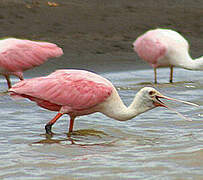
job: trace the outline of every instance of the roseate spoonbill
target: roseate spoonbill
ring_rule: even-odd
[[[62,55],[63,53],[62,49],[57,46],[56,44],[45,42],[39,42],[35,41],[18,39],[14,38],[9,38],[1,40],[0,41],[0,74],[2,74],[6,78],[8,86],[8,88],[11,88],[10,75],[14,75],[18,77],[21,80],[23,80],[23,71],[33,68],[33,67],[41,65],[43,63],[49,58],[57,57]]]
[[[156,84],[157,82],[157,73],[156,69],[160,67],[170,67],[170,83],[172,83],[173,79],[173,67],[181,67],[185,69],[192,70],[203,70],[203,56],[194,60],[191,57],[188,51],[189,51],[189,45],[186,39],[177,32],[169,29],[153,29],[155,30],[150,30],[145,33],[137,38],[133,44],[133,48],[135,52],[137,52],[138,56],[149,63],[154,69],[154,80]]]
[[[107,116],[115,119],[121,121],[125,121],[133,118],[138,115],[156,107],[160,106],[167,107],[164,103],[160,101],[160,97],[161,98],[170,100],[176,100],[168,97],[163,95],[153,88],[149,87],[145,87],[138,92],[130,106],[126,107],[123,103],[117,91],[110,81],[94,73],[82,70],[58,70],[47,76],[24,80],[17,83],[9,90],[10,97],[26,98],[37,103],[39,106],[52,111],[58,111],[58,114],[50,121],[46,124],[45,129],[47,134],[52,134],[51,129],[53,124],[64,114],[68,114],[70,118],[69,132],[72,132],[75,117],[89,114],[97,112],[101,112]],[[178,101],[192,105],[195,104],[183,101],[177,100]]]

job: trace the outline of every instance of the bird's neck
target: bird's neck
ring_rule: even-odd
[[[180,67],[190,70],[203,70],[203,56],[195,59],[192,59],[188,52],[183,53],[185,54],[176,54],[174,55],[174,59],[175,59],[177,60],[173,61],[174,66]]]
[[[102,113],[106,115],[107,116],[119,121],[126,121],[131,119],[142,113],[151,109],[152,109],[151,107],[147,107],[147,102],[146,105],[142,103],[142,101],[140,99],[139,94],[137,94],[134,99],[130,106],[126,107],[120,98],[119,96],[119,100],[118,102],[118,97],[117,99],[116,97],[117,101],[111,101],[114,103],[109,103],[105,105],[105,109]]]
[[[203,56],[198,58],[197,58],[193,60],[192,59],[193,69],[196,70],[203,70]]]

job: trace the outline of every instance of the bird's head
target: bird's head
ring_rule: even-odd
[[[140,113],[147,111],[156,107],[160,106],[164,107],[165,106],[164,103],[159,100],[160,95],[161,97],[164,96],[155,89],[150,87],[145,87],[141,89],[136,95],[135,99],[136,105],[136,109],[139,109],[140,111]]]
[[[136,106],[137,109],[140,109],[140,113],[147,111],[156,107],[164,107],[170,110],[176,111],[171,108],[170,108],[163,102],[159,99],[165,99],[170,101],[174,101],[184,103],[190,105],[197,106],[199,105],[190,102],[179,100],[162,95],[162,94],[155,89],[151,87],[144,87],[137,93],[135,98]],[[180,115],[180,113],[176,112],[176,113]]]

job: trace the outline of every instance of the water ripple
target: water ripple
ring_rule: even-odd
[[[159,69],[159,76],[160,84],[154,85],[152,77],[153,71],[151,70],[144,70],[124,72],[106,73],[103,75],[114,83],[125,104],[130,104],[136,93],[139,89],[145,86],[155,87],[164,94],[176,98],[193,102],[199,104],[200,108],[195,108],[175,103],[168,103],[173,107],[194,121],[189,122],[180,118],[174,113],[162,108],[157,108],[126,122],[119,122],[109,118],[99,113],[87,116],[77,118],[75,125],[75,133],[70,137],[67,133],[69,120],[68,116],[64,116],[57,122],[53,128],[55,133],[53,137],[47,137],[44,133],[44,126],[56,113],[41,109],[31,102],[26,100],[18,101],[12,101],[5,93],[0,96],[1,115],[0,138],[0,179],[90,179],[178,179],[200,179],[203,175],[203,128],[202,124],[203,106],[203,78],[200,72],[193,72],[180,69],[175,70],[175,83],[171,84],[167,83],[168,79],[168,75],[165,69]],[[0,81],[1,88],[0,91],[5,91],[6,87],[5,80]]]

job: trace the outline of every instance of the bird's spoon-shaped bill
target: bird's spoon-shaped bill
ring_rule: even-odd
[[[167,106],[161,101],[158,99],[160,98],[164,99],[178,102],[193,106],[198,107],[200,106],[197,104],[186,101],[181,100],[165,96],[160,93],[161,94],[156,95],[155,99],[157,100],[153,102],[155,103],[154,104],[157,106],[161,106],[166,108],[169,109],[169,110],[174,112],[178,114],[177,115],[186,120],[191,121],[192,121],[190,118],[186,117],[180,113],[176,111],[176,110],[172,108]]]
[[[174,101],[184,103],[185,104],[194,106],[199,107],[199,105],[197,104],[186,101],[181,100],[169,97],[165,96],[161,94],[157,96],[157,98],[161,98]]]

